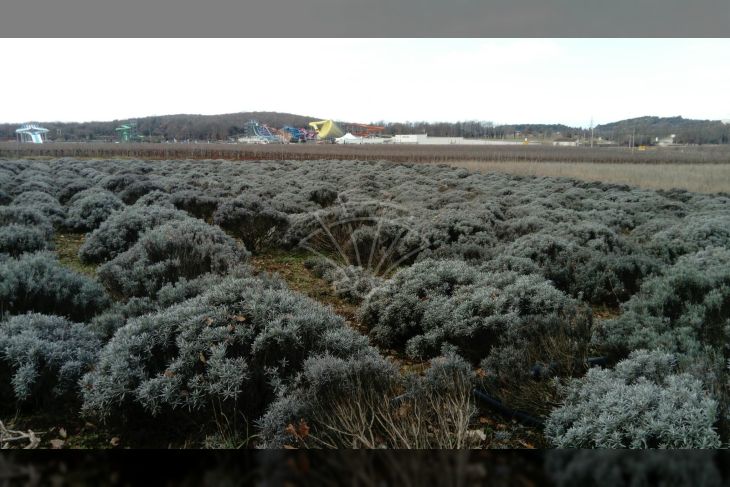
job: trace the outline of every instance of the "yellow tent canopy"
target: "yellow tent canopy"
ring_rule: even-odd
[[[337,125],[331,120],[325,120],[321,121],[314,121],[309,123],[309,126],[313,128],[317,133],[317,137],[320,139],[334,138],[341,137],[344,133],[341,128]]]

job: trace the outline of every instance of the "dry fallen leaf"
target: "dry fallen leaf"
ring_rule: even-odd
[[[471,437],[475,439],[477,439],[482,442],[486,440],[487,436],[486,435],[482,430],[475,429],[473,430],[468,430],[467,434]]]
[[[207,361],[203,353],[201,352],[199,355],[199,360],[203,363],[207,363]]]
[[[67,432],[64,427],[59,429],[59,436],[60,434],[61,438],[66,439],[67,437]]]
[[[64,440],[60,439],[53,439],[51,440],[50,441],[51,447],[54,449],[60,449],[64,446],[65,442]]]
[[[524,447],[528,449],[534,449],[535,447],[534,445],[521,439],[518,439],[518,443]]]
[[[304,439],[309,435],[309,431],[310,429],[306,421],[302,419],[301,419],[297,429],[297,434],[299,438]]]

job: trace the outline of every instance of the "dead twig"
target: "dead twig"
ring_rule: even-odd
[[[0,421],[0,448],[5,449],[11,448],[15,442],[28,442],[23,448],[26,449],[36,449],[40,444],[40,436],[46,432],[33,432],[31,429],[26,432],[17,430],[8,429],[2,421]]]

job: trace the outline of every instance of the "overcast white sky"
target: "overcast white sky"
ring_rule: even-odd
[[[708,119],[730,119],[730,39],[38,39],[0,39],[5,56],[3,73],[0,77],[0,122],[109,120],[182,113],[215,114],[248,111],[273,111],[359,122],[488,120],[497,123],[563,123],[574,126],[605,123],[645,115]]]

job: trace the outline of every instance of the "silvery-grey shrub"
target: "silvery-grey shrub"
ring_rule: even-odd
[[[607,351],[611,351],[619,356],[637,348],[658,348],[683,354],[697,356],[705,353],[705,347],[722,348],[730,336],[730,255],[730,250],[723,248],[708,248],[702,251],[681,257],[661,275],[645,280],[639,292],[623,305],[621,316],[604,322],[596,329],[595,342]]]
[[[65,205],[78,193],[90,189],[92,185],[90,182],[83,180],[74,180],[69,182],[61,188],[58,194],[58,199],[61,204]]]
[[[47,400],[64,396],[75,400],[78,396],[78,380],[93,367],[101,344],[100,340],[85,324],[72,322],[63,317],[32,313],[16,315],[0,323],[0,370],[10,371],[8,375],[0,374],[0,390],[7,389],[9,385],[16,400],[22,402],[30,399]],[[11,399],[5,395],[4,400]]]
[[[376,353],[367,345],[367,339],[347,327],[342,318],[312,300],[288,290],[279,280],[228,277],[198,296],[157,312],[132,318],[118,330],[102,350],[97,367],[83,378],[84,412],[100,417],[123,416],[137,409],[153,416],[175,412],[200,414],[222,404],[229,413],[245,413],[250,420],[259,417],[271,402],[294,381],[309,358],[325,354],[345,359],[361,353]]]
[[[717,402],[709,396],[700,381],[688,374],[675,372],[676,358],[671,354],[660,351],[634,350],[627,359],[620,362],[612,369],[592,368],[583,378],[572,380],[566,388],[563,404],[553,411],[546,422],[545,435],[552,445],[559,448],[717,448],[722,444],[714,425],[718,419]]]
[[[131,166],[123,172],[107,176],[99,182],[99,186],[106,190],[114,193],[118,195],[122,193],[126,189],[136,183],[144,182],[148,180],[147,176],[137,171],[135,167]]]
[[[14,198],[11,204],[13,206],[29,207],[37,210],[46,216],[53,224],[60,225],[65,221],[66,213],[58,200],[53,196],[44,192],[36,191],[29,191],[20,194]]]
[[[299,420],[310,418],[316,413],[320,415],[335,414],[330,411],[329,404],[353,395],[364,390],[377,394],[387,394],[401,381],[396,367],[373,349],[364,348],[348,356],[338,356],[331,353],[315,354],[303,362],[301,371],[297,374],[291,384],[282,389],[263,414],[257,421],[257,426],[260,432],[261,444],[264,448],[281,448],[294,440],[286,431],[287,424],[298,424]],[[316,431],[318,424],[311,424]]]
[[[224,274],[230,269],[245,262],[249,255],[246,249],[216,226],[211,226],[199,219],[188,218],[169,221],[144,233],[132,247],[99,267],[98,274],[99,281],[113,293],[125,298],[136,296],[154,296],[165,284],[174,283],[183,278],[192,279],[207,273]]]
[[[133,206],[139,207],[140,206],[154,206],[170,208],[175,208],[171,201],[171,195],[166,192],[159,190],[154,190],[142,196],[134,202]]]
[[[119,193],[119,197],[125,204],[129,205],[133,204],[146,195],[152,192],[159,191],[164,191],[165,189],[163,185],[156,181],[147,179],[148,180],[138,181],[128,186],[122,191]]]
[[[30,311],[63,316],[75,320],[86,320],[98,313],[109,305],[109,299],[100,285],[91,278],[73,271],[61,265],[53,254],[49,252],[25,253],[17,258],[10,258],[0,263],[0,311],[4,314],[16,314]]]
[[[158,292],[155,299],[146,296],[142,297],[133,297],[124,302],[115,302],[106,310],[92,319],[89,325],[97,334],[107,340],[131,318],[154,312],[158,312],[173,305],[197,296],[217,284],[221,280],[221,276],[214,274],[206,274],[197,278],[188,280],[183,278],[174,283],[165,284]],[[250,275],[250,271],[246,266],[234,268],[227,273],[227,277],[246,277]]]
[[[521,275],[514,272],[486,272],[463,261],[453,260],[425,260],[398,272],[389,280],[369,293],[359,311],[360,318],[370,329],[370,335],[374,342],[385,347],[403,349],[410,357],[432,357],[437,355],[444,344],[453,345],[465,357],[475,360],[483,359],[502,350],[518,348],[525,352],[517,355],[523,360],[521,367],[526,373],[535,357],[528,353],[542,338],[544,333],[565,334],[577,342],[576,352],[585,345],[590,335],[585,335],[590,327],[589,317],[578,303],[555,288],[540,275]],[[542,359],[549,363],[552,358],[549,351],[544,351]]]
[[[0,253],[4,253],[13,256],[17,256],[26,252],[32,252],[50,249],[54,247],[53,242],[49,240],[47,234],[43,229],[38,227],[12,223],[0,227]]]
[[[334,187],[326,185],[316,187],[310,190],[309,195],[309,200],[316,203],[322,207],[326,207],[332,205],[336,200],[338,195],[337,191]]]
[[[730,248],[730,216],[728,216],[728,207],[721,213],[711,212],[707,214],[691,215],[671,226],[653,235],[647,245],[649,251],[662,258],[669,263],[675,262],[678,257],[687,254],[694,253],[707,247],[717,247]]]
[[[175,207],[186,212],[195,217],[203,219],[207,219],[211,217],[217,208],[219,202],[219,198],[204,191],[200,190],[182,190],[174,192],[170,196],[170,200]]]
[[[655,486],[678,487],[689,485],[700,487],[720,487],[723,483],[722,475],[717,466],[718,452],[712,451],[689,451],[685,450],[669,451],[644,451],[640,453],[633,451],[611,449],[591,450],[579,450],[559,449],[547,451],[545,459],[545,472],[557,487],[580,487],[588,485],[599,487],[625,486],[630,487],[648,487]]]
[[[49,218],[37,209],[20,206],[0,206],[0,226],[4,227],[13,224],[27,226],[35,228],[43,233],[46,239],[50,240],[53,236],[54,228]]]
[[[189,218],[184,212],[166,207],[133,205],[111,214],[98,228],[86,236],[84,242],[79,249],[79,257],[83,262],[92,263],[98,263],[110,260],[133,246],[144,232],[169,221]]]
[[[67,211],[67,217],[65,225],[71,229],[77,231],[87,231],[95,229],[109,217],[114,212],[121,209],[126,205],[115,195],[107,191],[101,191],[95,190],[95,192],[81,198],[77,199],[72,198]]]
[[[585,222],[580,224],[567,225],[563,224],[551,225],[536,233],[531,233],[517,239],[503,250],[504,255],[532,260],[540,268],[543,275],[555,283],[556,287],[576,297],[580,296],[591,303],[615,305],[628,299],[638,288],[642,279],[657,270],[659,264],[656,260],[634,248],[615,233],[603,225]]]
[[[213,216],[213,221],[222,228],[241,239],[248,249],[257,250],[278,245],[279,241],[288,228],[289,222],[287,215],[272,208],[259,198],[244,195],[234,199],[226,200],[219,204]]]

